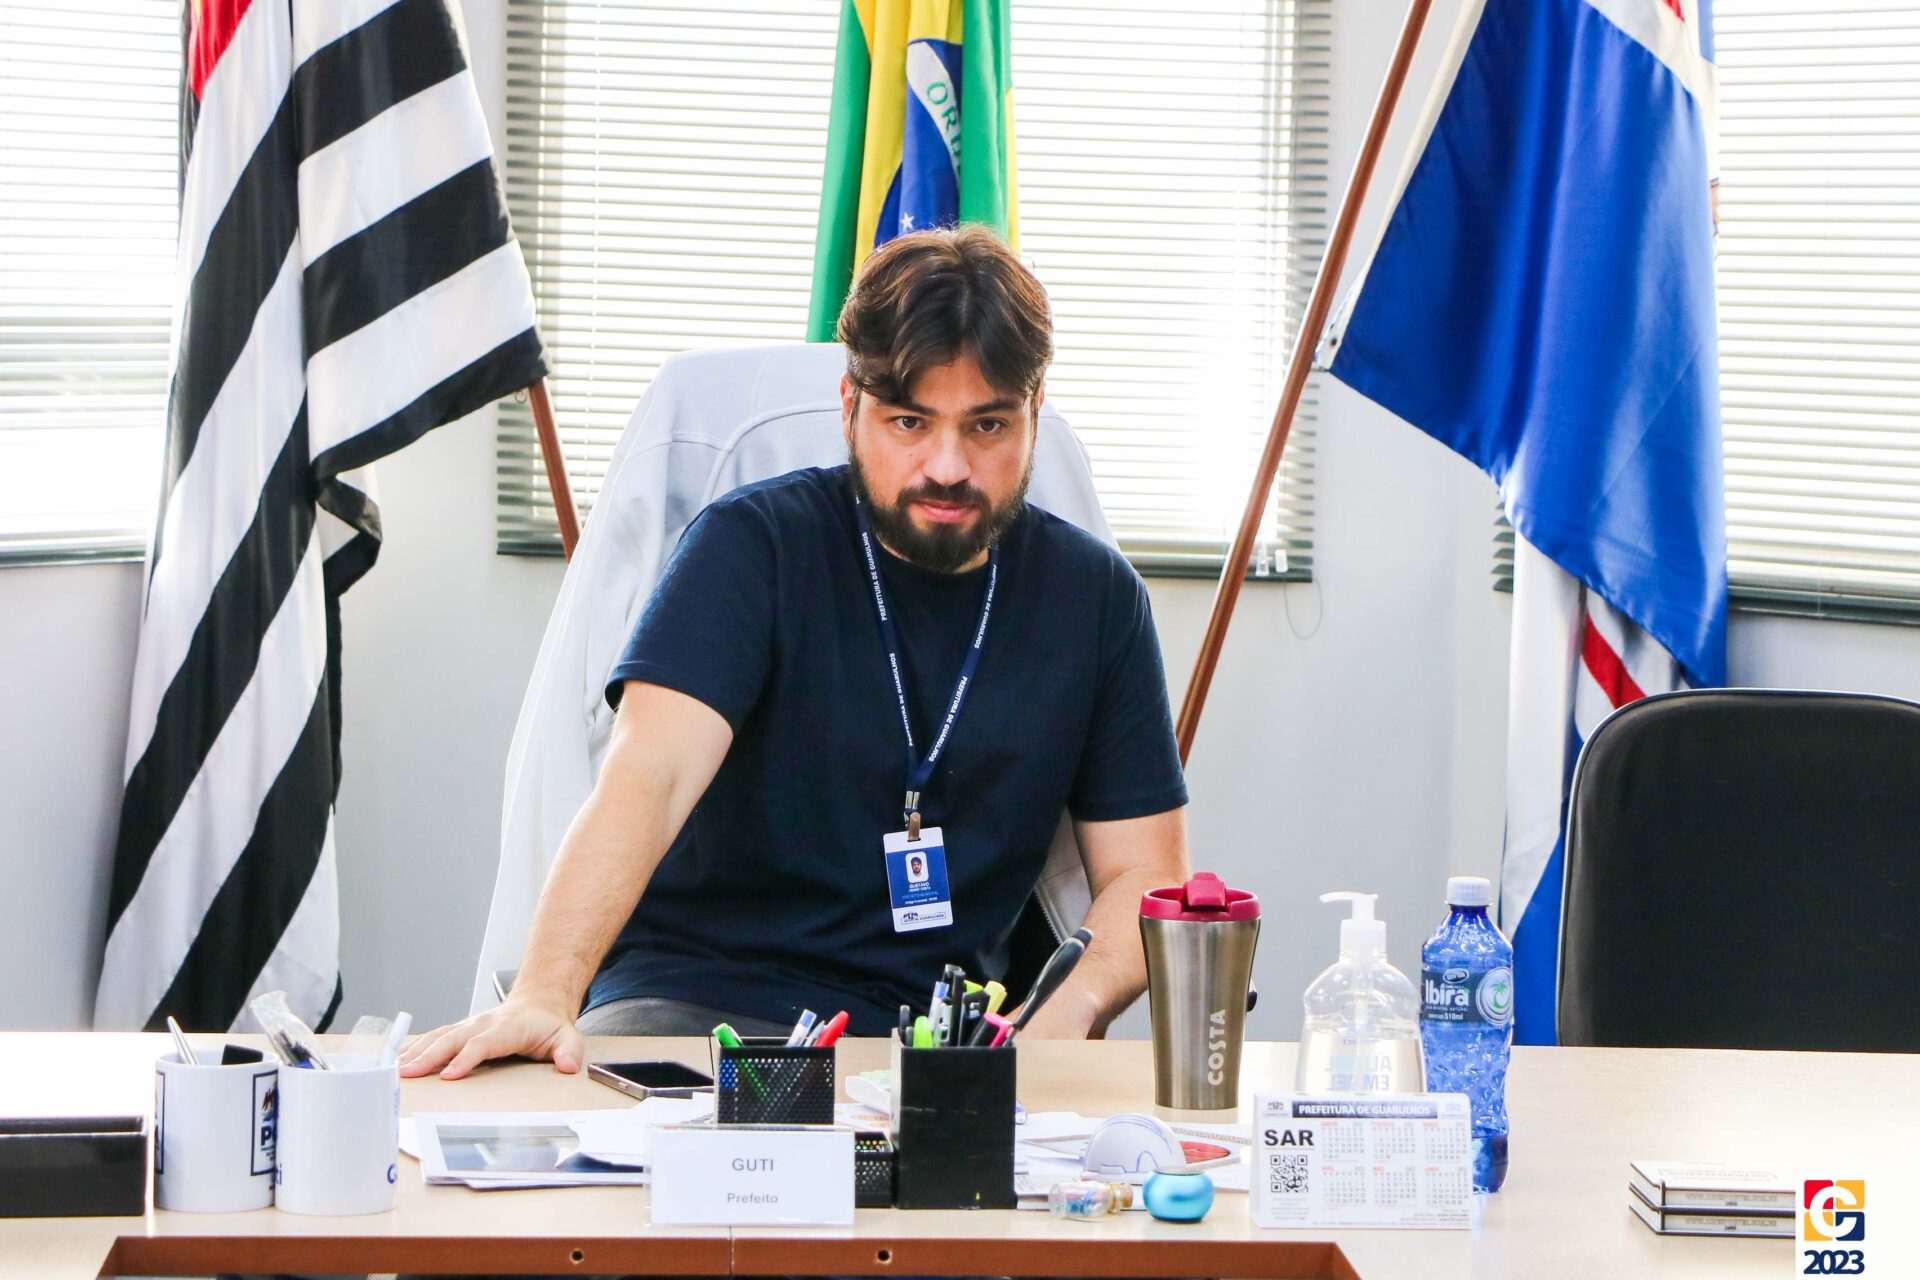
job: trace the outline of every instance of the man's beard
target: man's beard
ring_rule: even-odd
[[[1031,460],[1017,490],[1005,503],[994,507],[984,494],[969,482],[945,486],[929,482],[902,493],[894,505],[884,505],[874,498],[857,452],[851,457],[851,480],[868,513],[874,531],[887,548],[914,565],[937,573],[954,573],[992,546],[1020,514],[1031,478]],[[952,504],[970,504],[982,513],[970,526],[940,524],[923,530],[910,516],[910,504],[921,499]]]

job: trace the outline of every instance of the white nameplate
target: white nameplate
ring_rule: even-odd
[[[1250,1212],[1259,1227],[1468,1228],[1473,1197],[1471,1121],[1467,1098],[1459,1094],[1298,1094],[1257,1094],[1252,1137],[1254,1149]]]
[[[651,1151],[652,1220],[659,1225],[851,1225],[854,1219],[854,1131],[827,1127],[772,1127],[725,1125],[666,1126],[653,1131]]]

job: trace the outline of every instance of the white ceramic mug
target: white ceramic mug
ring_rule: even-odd
[[[329,1070],[283,1067],[280,1072],[280,1119],[276,1195],[278,1207],[286,1212],[321,1215],[349,1215],[382,1212],[393,1208],[398,1174],[399,1077],[396,1065],[378,1066],[372,1058],[337,1055],[328,1058]]]
[[[273,1202],[277,1125],[277,1065],[269,1060],[229,1065],[184,1063],[172,1052],[156,1061],[154,1166],[156,1207],[189,1212],[238,1212],[266,1207]]]

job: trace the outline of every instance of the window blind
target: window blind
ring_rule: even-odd
[[[1330,0],[1209,0],[1189,6],[1022,0],[1012,7],[1021,251],[1050,289],[1058,350],[1047,392],[1088,445],[1103,506],[1136,564],[1162,572],[1216,573],[1242,501],[1324,241]],[[687,347],[796,341],[804,329],[839,7],[830,0],[801,4],[731,0],[715,6],[563,0],[508,0],[507,187],[555,367],[556,412],[581,505],[590,508],[615,441],[661,360]],[[559,549],[530,420],[523,405],[504,407],[499,450],[499,549],[548,554]],[[1280,478],[1260,557],[1269,575],[1305,578],[1311,569],[1313,396],[1311,388]]]
[[[139,556],[151,524],[163,438],[177,215],[181,39],[179,0],[0,0],[0,563]]]
[[[1720,0],[1715,9],[1721,100],[1721,225],[1718,271],[1731,576],[1737,602],[1745,608],[1920,620],[1920,3],[1864,0],[1815,7],[1781,0]]]
[[[1720,98],[1720,226],[1716,249],[1731,605],[1745,611],[1920,623],[1920,4],[1909,0],[1856,0],[1820,7],[1789,0],[1716,0],[1714,11]],[[1495,579],[1511,587],[1511,532],[1501,529]]]

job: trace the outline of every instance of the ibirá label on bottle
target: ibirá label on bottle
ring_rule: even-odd
[[[1484,1024],[1498,1028],[1510,1024],[1513,1013],[1513,982],[1511,970],[1503,966],[1478,974],[1458,966],[1440,970],[1428,968],[1422,970],[1423,1021],[1430,1023]]]

